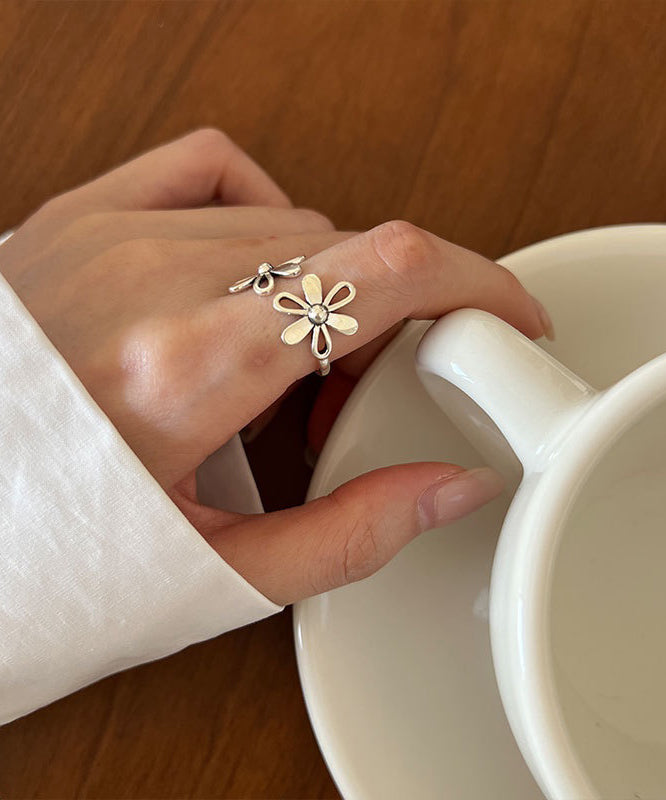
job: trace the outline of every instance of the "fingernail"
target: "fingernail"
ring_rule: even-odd
[[[538,316],[543,328],[543,334],[548,340],[553,341],[555,340],[555,334],[553,324],[550,316],[543,305],[539,300],[532,296],[532,299],[536,308]]]
[[[499,495],[504,487],[504,481],[498,473],[489,468],[479,468],[458,473],[437,482],[426,489],[421,495],[418,501],[418,512],[423,530],[440,527],[460,518],[477,509]]]

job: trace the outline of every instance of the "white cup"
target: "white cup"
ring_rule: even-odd
[[[666,797],[666,354],[657,357],[607,390],[596,391],[530,340],[502,321],[480,310],[462,309],[446,316],[429,329],[417,350],[417,368],[429,393],[484,457],[518,487],[503,526],[493,565],[490,602],[490,625],[494,667],[505,711],[523,756],[545,795],[552,800],[662,800]]]

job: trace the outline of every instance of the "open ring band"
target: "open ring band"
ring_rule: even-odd
[[[351,282],[343,281],[337,282],[324,298],[320,278],[314,274],[306,274],[302,279],[302,288],[305,300],[288,292],[281,292],[276,295],[273,301],[274,308],[281,313],[298,316],[298,320],[288,325],[281,334],[282,341],[289,346],[300,343],[312,332],[311,347],[312,353],[319,363],[318,373],[325,377],[330,371],[330,357],[332,349],[332,342],[329,328],[346,335],[354,335],[358,330],[358,321],[349,315],[336,313],[338,309],[350,303],[356,295],[356,289]],[[341,299],[335,299],[343,290],[346,294]]]

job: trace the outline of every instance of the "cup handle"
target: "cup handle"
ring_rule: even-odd
[[[493,315],[476,309],[459,309],[433,323],[422,339],[416,354],[417,371],[431,397],[452,419],[486,460],[507,478],[519,480],[521,463],[524,473],[542,471],[558,442],[594,401],[597,391],[517,330]]]

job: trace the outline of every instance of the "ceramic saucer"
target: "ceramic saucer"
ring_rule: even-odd
[[[343,797],[347,800],[533,800],[543,797],[521,758],[505,718],[493,674],[489,640],[487,599],[492,558],[508,500],[504,497],[453,526],[421,536],[373,578],[302,602],[295,608],[295,636],[300,675],[308,711],[322,752]],[[592,385],[602,389],[666,349],[663,309],[666,292],[666,226],[646,225],[604,228],[562,236],[517,252],[502,260],[552,312],[558,340],[543,346]],[[413,353],[428,323],[410,323],[367,373],[343,409],[319,461],[310,489],[310,498],[320,495],[362,472],[386,465],[417,460],[445,460],[468,466],[480,465],[481,459],[427,396],[414,373]]]

